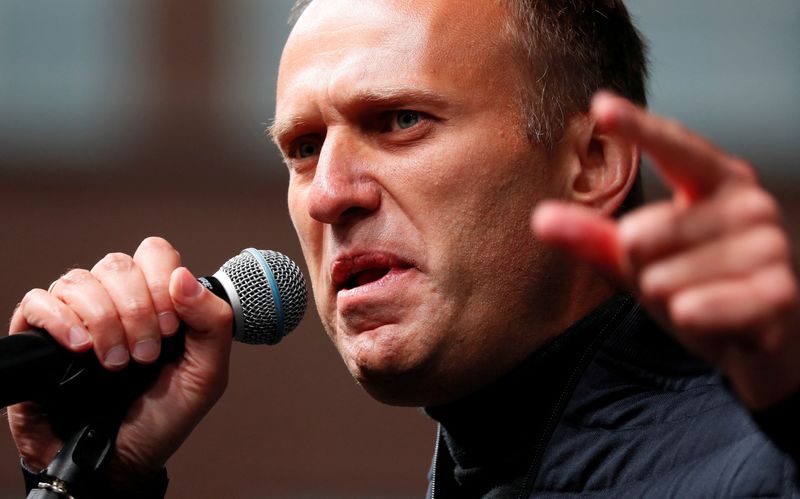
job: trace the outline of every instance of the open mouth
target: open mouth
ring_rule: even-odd
[[[344,284],[341,288],[345,290],[358,287],[380,280],[392,270],[391,268],[375,268],[362,271],[352,275]]]
[[[379,281],[393,272],[405,270],[413,266],[409,263],[404,261],[393,255],[381,253],[377,253],[337,259],[333,264],[331,268],[332,281],[336,291],[353,289]]]

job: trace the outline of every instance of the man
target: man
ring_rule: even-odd
[[[644,57],[642,46],[620,2],[483,2],[387,0],[316,0],[305,5],[286,45],[279,74],[276,120],[270,130],[290,169],[289,209],[304,251],[319,315],[353,377],[376,399],[389,404],[422,406],[442,424],[428,493],[437,497],[525,497],[542,493],[594,493],[601,496],[786,495],[794,491],[794,462],[775,447],[797,453],[796,442],[777,418],[793,409],[800,384],[797,281],[774,201],[756,183],[750,169],[675,124],[650,115],[623,98],[597,91],[607,87],[643,104]],[[90,270],[71,270],[48,290],[33,290],[23,299],[11,322],[12,333],[33,326],[45,328],[63,345],[78,352],[93,349],[108,370],[156,360],[161,338],[175,332],[179,319],[187,325],[186,354],[134,402],[122,426],[99,495],[157,497],[165,486],[162,466],[224,390],[230,344],[231,310],[196,283],[168,242],[151,237],[132,256],[111,253]],[[14,436],[27,469],[42,470],[60,445],[51,420],[31,403],[9,410]],[[640,151],[650,153],[675,193],[674,199],[622,214],[636,195]],[[707,365],[686,354],[650,317],[699,357],[717,367],[734,394]],[[749,410],[758,416],[763,432],[750,421]]]

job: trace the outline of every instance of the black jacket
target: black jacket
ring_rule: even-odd
[[[503,497],[672,497],[677,498],[740,497],[799,497],[795,460],[776,446],[797,445],[793,418],[760,417],[761,427],[727,388],[723,379],[710,367],[688,354],[645,314],[631,297],[620,296],[603,306],[565,332],[507,376],[479,392],[449,405],[426,408],[427,413],[441,423],[428,495],[436,498]],[[799,404],[793,400],[794,415]]]

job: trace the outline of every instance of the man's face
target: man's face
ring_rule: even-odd
[[[317,0],[304,12],[288,41],[281,61],[274,137],[290,166],[289,207],[307,262],[317,307],[324,325],[352,374],[373,396],[385,402],[408,405],[438,404],[462,395],[499,376],[543,342],[545,333],[556,321],[547,298],[555,285],[553,260],[529,235],[530,210],[540,198],[560,195],[558,168],[543,165],[543,157],[524,135],[517,97],[520,76],[502,27],[503,14],[495,2],[356,0]]]

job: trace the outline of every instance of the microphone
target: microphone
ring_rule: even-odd
[[[76,354],[62,347],[44,330],[33,329],[0,339],[0,408],[27,400],[44,400],[58,392],[74,392],[97,383],[100,378],[104,384],[126,383],[150,377],[166,363],[176,360],[184,351],[183,324],[178,333],[162,340],[162,354],[154,364],[142,365],[131,362],[123,371],[111,372],[102,368],[93,351]],[[233,339],[248,344],[275,344],[298,325],[304,314],[307,302],[307,292],[304,278],[297,264],[283,254],[273,251],[248,248],[229,260],[212,276],[201,277],[197,280],[213,293],[230,304],[234,312]]]

